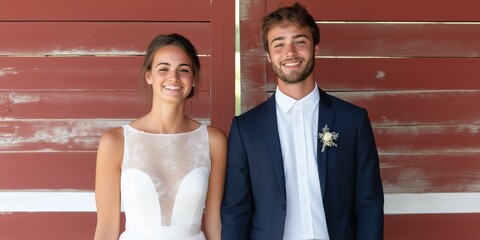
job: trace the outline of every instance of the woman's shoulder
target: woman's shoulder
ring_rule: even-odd
[[[103,165],[108,166],[112,166],[116,168],[121,166],[121,164],[123,157],[124,144],[123,129],[122,127],[117,127],[104,132],[100,138],[98,146],[97,155],[97,166]]]
[[[123,135],[123,128],[121,127],[117,127],[112,129],[111,129],[103,133],[100,138],[99,145],[102,146],[110,148],[115,148],[123,145],[124,136]]]
[[[211,143],[213,143],[213,145],[223,144],[224,143],[226,144],[227,139],[226,135],[224,131],[218,128],[211,126],[207,126],[208,135]]]

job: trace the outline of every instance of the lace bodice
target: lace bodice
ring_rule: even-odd
[[[192,239],[179,237],[175,234],[185,234],[185,232],[193,232],[191,235],[199,232],[208,186],[208,178],[210,170],[210,159],[207,127],[203,125],[191,132],[176,134],[153,134],[140,131],[135,129],[129,125],[124,125],[124,135],[125,143],[121,177],[121,190],[122,202],[126,216],[126,230],[121,239],[143,239],[138,237],[139,232],[152,231],[150,239],[171,239],[160,237],[152,237],[160,232],[162,236],[172,235],[173,239]],[[147,225],[148,230],[144,230]]]

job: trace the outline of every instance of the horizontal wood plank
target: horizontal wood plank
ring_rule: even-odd
[[[457,23],[453,24],[401,23],[350,23],[352,22],[340,23],[337,22],[333,23],[319,23],[321,35],[319,56],[348,57],[467,57],[479,57],[480,51],[480,24],[475,24]],[[260,46],[261,36],[260,29],[254,30],[245,29],[242,33],[250,37],[241,40],[241,55],[258,56],[265,56],[265,50]]]
[[[56,91],[60,90],[65,91],[138,91],[141,89],[140,82],[141,76],[140,72],[142,67],[144,56],[120,57],[90,57],[0,57],[0,91]],[[210,87],[210,57],[200,57],[201,70],[200,73],[200,81],[197,90],[204,91],[209,91]]]
[[[0,214],[0,224],[2,232],[2,237],[6,239],[32,239],[41,236],[46,239],[55,240],[62,240],[66,239],[77,240],[92,239],[95,229],[96,215],[93,211],[88,213],[22,213]],[[457,239],[473,240],[480,237],[478,231],[477,220],[480,216],[477,212],[473,214],[427,214],[405,215],[389,215],[385,216],[385,239],[394,240],[401,240],[408,239],[415,240],[434,239],[438,240]],[[29,231],[25,231],[25,226],[28,226]],[[125,218],[122,213],[122,220]],[[123,223],[121,229],[123,229]]]
[[[425,0],[407,1],[401,1],[365,0],[362,1],[352,0],[332,1],[326,0],[305,0],[300,3],[306,6],[308,11],[313,15],[316,20],[360,21],[480,21],[480,17],[477,12],[480,7],[480,2],[473,0],[463,0],[460,2],[453,3],[449,1]],[[266,12],[274,11],[278,6],[289,6],[297,0],[266,0]],[[243,4],[248,4],[256,1],[247,1]]]
[[[94,190],[96,153],[94,148],[92,151],[84,152],[18,152],[12,153],[4,152],[0,152],[0,189],[69,189]]]
[[[132,56],[143,55],[151,40],[156,36],[160,34],[168,34],[176,32],[183,35],[190,40],[196,47],[200,55],[206,55],[210,54],[210,24],[199,22],[192,23],[170,22],[0,22],[0,56],[93,56]]]
[[[476,90],[431,91],[427,90],[424,91],[383,91],[361,92],[331,92],[331,94],[367,109],[373,124],[379,126],[402,125],[449,124],[476,124],[480,123],[480,114],[477,103],[480,101],[480,91]]]
[[[400,57],[479,57],[480,53],[480,24],[463,24],[461,23],[451,24],[356,24],[323,24],[320,26],[322,34],[320,55],[327,56],[377,56]]]
[[[316,58],[315,63],[314,75],[320,87],[327,91],[357,91],[410,90],[480,90],[480,70],[480,58]],[[267,68],[267,87],[268,91],[274,91],[276,87],[277,81],[276,77],[270,65]],[[257,76],[261,76],[261,69],[247,71],[243,72],[246,76],[250,76],[251,81],[262,81]],[[249,63],[245,63],[245,68],[250,68]]]
[[[384,238],[390,240],[403,240],[407,239],[412,240],[424,240],[428,239],[443,240],[459,239],[466,240],[474,240],[480,238],[480,233],[478,230],[478,220],[480,217],[480,213],[467,214],[463,213],[464,214],[426,214],[404,215],[389,215],[385,216],[385,223]]]
[[[460,153],[480,153],[480,124],[475,125],[443,125],[399,126],[375,127],[374,132],[378,149],[381,154],[388,155],[394,154],[397,155],[402,154],[406,155],[415,154],[437,154]]]
[[[181,0],[173,1],[163,0],[159,1],[151,0],[137,0],[134,5],[130,0],[104,0],[100,1],[94,0],[70,1],[54,0],[47,0],[39,2],[34,0],[28,1],[2,0],[0,11],[1,20],[16,21],[209,21],[210,17],[210,0]],[[178,14],[180,10],[183,14]]]
[[[151,98],[148,93],[136,92],[74,92],[40,91],[38,92],[0,92],[0,108],[4,111],[0,111],[0,119],[52,119],[79,118],[83,119],[92,118],[136,118],[141,116],[150,110]],[[204,92],[198,91],[192,99],[186,101],[185,110],[188,116],[195,118],[210,118],[210,92]]]
[[[459,153],[432,154],[428,153],[420,154],[380,155],[382,178],[385,193],[416,193],[439,192],[480,192],[480,175],[476,173],[480,166],[480,153]],[[0,189],[70,189],[93,190],[94,182],[96,149],[92,148],[85,152],[6,152],[0,153]],[[90,141],[98,143],[98,138]]]
[[[112,128],[119,127],[132,121],[132,119],[55,119],[51,120],[39,119],[28,119],[24,120],[6,120],[0,121],[0,153],[17,152],[33,152],[33,154],[39,154],[39,152],[65,152],[96,151],[100,135],[104,132]],[[202,124],[210,124],[209,119],[197,119]]]
[[[3,135],[0,139],[0,151],[27,152],[35,152],[36,154],[40,151],[47,152],[92,151],[96,151],[100,135],[107,130],[112,128],[119,127],[132,121],[128,119],[122,120],[93,120],[89,119],[81,120],[76,119],[66,120],[55,120],[30,119],[23,121],[14,120],[12,121],[0,121],[0,131]]]
[[[435,91],[429,90],[420,90],[416,91],[374,91],[352,92],[329,92],[330,94],[367,109],[373,125],[378,126],[397,126],[438,125],[463,124],[461,125],[480,124],[480,115],[477,104],[480,100],[480,91],[476,90],[444,90]],[[474,132],[477,127],[471,126]]]
[[[69,239],[70,240],[78,240],[93,239],[96,222],[96,212],[88,212],[86,213],[10,213],[0,214],[0,228],[2,239],[13,239],[17,240],[38,239],[61,240]],[[24,230],[28,227],[28,231]],[[124,219],[123,213],[122,218]]]
[[[431,153],[416,154],[380,155],[380,161],[382,181],[385,193],[427,193],[436,192],[440,193],[445,192],[480,192],[480,174],[477,173],[480,168],[480,149],[475,153],[462,152],[454,153],[443,153],[439,154]]]

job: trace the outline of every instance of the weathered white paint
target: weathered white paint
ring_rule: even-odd
[[[16,147],[26,144],[37,143],[42,142],[47,144],[67,144],[71,142],[75,143],[77,147],[82,150],[88,149],[93,151],[96,147],[101,133],[107,130],[127,124],[133,120],[131,119],[81,119],[77,120],[65,119],[22,119],[21,122],[26,122],[31,123],[26,125],[30,132],[25,132],[21,126],[14,126],[14,131],[11,131],[12,125],[6,123],[10,121],[15,122],[20,122],[17,120],[4,120],[0,119],[0,129],[6,129],[0,133],[0,152],[4,152],[17,151]],[[210,119],[194,119],[205,125],[210,125]],[[36,151],[43,151],[48,149],[43,148],[41,149],[33,149]],[[31,149],[22,149],[27,153]],[[59,151],[57,149],[51,151]]]
[[[13,68],[0,68],[0,77],[5,77],[3,76],[18,74],[18,72],[14,71]]]
[[[88,191],[60,190],[62,191],[45,190],[43,191],[0,191],[0,213],[19,212],[96,212],[94,191]],[[416,214],[469,213],[480,213],[480,193],[424,193],[418,194],[403,193],[399,194],[385,194],[385,214]]]
[[[56,50],[49,51],[37,53],[32,52],[30,53],[20,53],[16,52],[0,51],[0,56],[13,57],[17,56],[26,57],[42,57],[46,56],[51,57],[71,57],[86,56],[105,57],[128,56],[143,56],[147,53],[145,51],[125,50],[112,49],[108,50],[100,50],[94,49],[90,50],[80,49],[60,50],[56,49]],[[211,57],[211,54],[199,54],[198,57]],[[0,71],[0,77],[2,76],[1,73],[2,68]]]
[[[379,71],[381,70],[377,71],[375,78],[376,76],[376,78],[381,80],[385,79],[386,75],[387,74],[383,71]]]
[[[42,96],[41,95],[37,95],[22,93],[11,92],[9,95],[8,99],[11,104],[30,103],[35,102],[39,102],[42,100]]]

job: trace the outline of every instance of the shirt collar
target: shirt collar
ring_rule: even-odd
[[[301,99],[300,100],[296,100],[288,96],[282,92],[281,91],[278,86],[277,86],[275,94],[275,99],[277,104],[284,113],[285,113],[289,112],[296,102],[301,102],[306,110],[313,112],[318,104],[319,100],[319,93],[318,88],[316,82],[313,90],[307,95]]]

